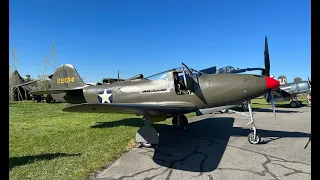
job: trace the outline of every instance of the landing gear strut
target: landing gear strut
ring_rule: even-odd
[[[250,116],[250,122],[246,125],[250,125],[249,129],[253,131],[254,132],[252,132],[248,135],[248,139],[249,143],[253,144],[257,144],[261,141],[261,137],[257,132],[254,122],[254,118],[252,113],[251,102],[249,99],[247,103]]]
[[[159,135],[156,130],[152,127],[151,126],[151,120],[152,116],[144,116],[144,120],[145,124],[144,126],[140,128],[136,134],[136,142],[140,143],[141,147],[145,147],[148,148],[152,147],[157,144],[159,143]]]
[[[187,124],[188,124],[188,120],[186,116],[182,114],[176,114],[178,115],[173,115],[172,119],[172,123],[174,127],[174,128],[179,129],[185,129]]]

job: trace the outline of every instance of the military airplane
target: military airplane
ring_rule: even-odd
[[[290,83],[282,84],[276,89],[272,91],[272,92],[274,99],[275,102],[281,102],[293,100],[290,102],[290,106],[294,108],[299,107],[302,105],[302,102],[298,100],[298,96],[297,95],[299,94],[311,92],[311,81],[308,77],[308,81],[303,81]],[[267,97],[267,101],[269,102],[269,100]]]
[[[269,92],[268,95],[272,96],[270,91],[280,86],[279,81],[264,75],[244,74],[207,74],[188,68],[183,62],[181,67],[172,69],[144,78],[143,76],[135,79],[93,86],[87,85],[83,82],[75,68],[69,64],[65,64],[59,67],[52,76],[51,90],[29,92],[34,95],[47,94],[54,94],[65,93],[64,98],[70,105],[62,110],[67,112],[110,113],[126,113],[139,115],[143,115],[145,122],[145,126],[141,127],[136,134],[136,141],[140,143],[142,147],[151,147],[159,143],[159,135],[155,129],[151,126],[152,123],[166,120],[167,118],[172,117],[173,126],[178,129],[184,129],[188,123],[187,117],[184,114],[196,111],[200,109],[231,105],[255,98]],[[250,122],[252,132],[248,135],[248,139],[251,144],[256,144],[260,142],[261,138],[256,131],[250,103],[249,102]],[[179,75],[183,75],[183,81],[179,81]],[[270,97],[271,101],[274,98]]]

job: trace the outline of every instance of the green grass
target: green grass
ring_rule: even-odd
[[[266,102],[264,98],[258,98],[260,99],[256,98],[258,99],[254,99],[250,102],[252,102],[252,108],[271,108],[271,104]],[[285,101],[287,102],[277,102],[275,103],[275,107],[290,107],[290,101]],[[306,105],[307,105],[307,100],[306,96],[300,96],[299,99],[300,102],[301,100],[303,104]]]
[[[78,113],[62,112],[64,104],[33,103],[29,101],[24,102],[9,102],[9,175],[10,179],[77,179],[86,179],[90,174],[118,157],[132,146],[135,134],[139,127],[144,125],[141,116],[118,114]],[[252,104],[253,108],[271,108],[271,105],[265,102],[264,99],[253,99]],[[160,124],[171,123],[171,119],[168,119]],[[185,116],[192,117],[196,113],[190,113]],[[277,103],[278,107],[289,102]]]
[[[93,172],[118,157],[133,145],[135,134],[139,127],[144,125],[144,123],[140,116],[121,114],[79,113],[62,112],[64,104],[33,103],[28,100],[23,102],[9,102],[9,179],[85,179]],[[194,116],[196,113],[191,113],[186,116],[189,117]],[[160,123],[171,123],[170,119]]]
[[[130,142],[133,138],[139,126],[143,126],[143,121],[138,117],[133,115],[115,114],[66,113],[60,110],[65,106],[62,104],[53,104],[25,102],[23,103],[9,102],[10,117],[9,124],[9,173],[10,179],[85,179],[92,171],[117,157],[128,148]],[[123,120],[119,124],[119,120]]]

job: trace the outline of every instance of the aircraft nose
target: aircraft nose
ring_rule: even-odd
[[[266,79],[266,89],[275,89],[279,87],[280,86],[280,82],[279,81],[269,77],[265,77]]]

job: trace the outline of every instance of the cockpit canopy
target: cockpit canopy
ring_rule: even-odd
[[[235,70],[235,68],[231,66],[227,66],[225,67],[219,68],[218,73],[220,74],[225,73],[229,73]]]
[[[144,79],[151,80],[167,80],[168,78],[168,72],[177,72],[179,75],[179,77],[183,76],[183,72],[187,75],[193,76],[194,77],[198,77],[202,75],[200,74],[206,74],[201,72],[200,72],[191,68],[188,68],[185,64],[184,66],[167,70],[147,77]]]

